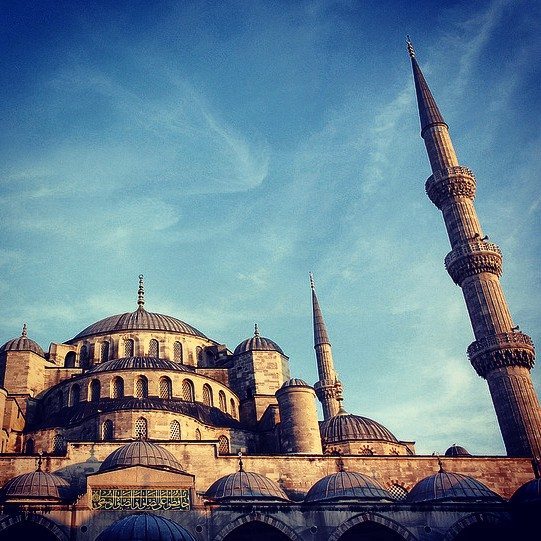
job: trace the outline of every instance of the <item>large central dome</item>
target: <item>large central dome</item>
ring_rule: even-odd
[[[119,331],[143,331],[147,330],[158,331],[165,331],[192,335],[203,338],[207,338],[202,332],[190,325],[174,317],[146,311],[141,305],[136,311],[110,316],[92,324],[79,333],[72,339],[68,343],[93,335],[106,334]]]

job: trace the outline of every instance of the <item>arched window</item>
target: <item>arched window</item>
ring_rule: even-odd
[[[397,483],[393,483],[388,489],[392,496],[398,501],[404,500],[407,496],[408,492],[403,486]]]
[[[134,340],[132,339],[125,339],[124,342],[124,356],[127,357],[132,357],[134,354]]]
[[[148,424],[146,419],[142,417],[141,417],[136,420],[135,425],[135,437],[139,439],[146,439],[148,435]]]
[[[219,407],[223,412],[227,412],[227,403],[225,394],[221,389],[219,392]]]
[[[64,367],[69,368],[75,367],[76,357],[76,356],[75,352],[71,351],[66,354],[64,363]]]
[[[158,340],[154,339],[151,339],[149,345],[148,356],[153,357],[159,357],[159,345]]]
[[[207,384],[206,383],[203,387],[203,403],[208,406],[213,406],[213,396],[211,387]]]
[[[110,441],[114,439],[114,428],[113,421],[109,419],[107,419],[102,423],[101,432],[101,437],[102,441]]]
[[[172,382],[170,378],[165,376],[159,379],[159,386],[160,398],[165,399],[171,399],[172,397]]]
[[[88,354],[88,350],[86,345],[83,345],[80,350],[79,357],[79,365],[84,368],[86,368],[88,364],[88,359],[89,355]]]
[[[196,348],[196,356],[198,363],[202,362],[203,356],[203,351],[202,347],[198,346]]]
[[[147,398],[148,396],[148,381],[146,377],[144,376],[140,376],[136,379],[135,384],[135,397],[138,398]]]
[[[233,398],[231,398],[230,401],[230,412],[232,417],[237,418],[236,406],[235,402]]]
[[[185,379],[182,384],[182,394],[183,400],[190,402],[194,402],[194,387],[193,383],[189,380]]]
[[[181,435],[180,424],[177,420],[173,420],[170,424],[170,436],[171,440],[179,440],[181,439]]]
[[[370,456],[374,455],[374,453],[372,449],[368,446],[363,446],[365,447],[361,448],[359,454],[362,455],[366,456]]]
[[[53,439],[53,453],[56,454],[63,454],[65,451],[66,446],[65,445],[65,441],[63,435],[60,434],[56,434]]]
[[[230,453],[229,442],[228,438],[224,435],[220,435],[218,439],[219,444],[218,449],[218,453],[221,455],[228,454]]]
[[[99,380],[95,379],[91,381],[90,386],[90,401],[93,402],[99,401],[101,392],[101,385]]]
[[[183,350],[182,345],[180,341],[176,341],[174,342],[173,351],[173,361],[181,364],[183,361]]]
[[[76,384],[71,387],[69,398],[70,396],[70,401],[69,406],[73,406],[79,403],[80,401],[80,388],[78,384]]]
[[[124,382],[123,378],[117,376],[112,380],[111,387],[111,398],[123,398],[124,396]]]
[[[34,440],[30,438],[30,439],[27,440],[25,446],[25,454],[29,455],[33,455],[35,451],[34,452],[35,447]]]
[[[101,341],[100,354],[100,360],[102,363],[108,361],[109,359],[109,342],[107,341],[103,341],[102,343]]]
[[[201,435],[201,431],[197,428],[196,427],[195,434],[195,440],[197,441],[201,441],[202,437]]]

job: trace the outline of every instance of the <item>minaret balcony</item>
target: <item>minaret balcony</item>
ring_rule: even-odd
[[[474,174],[469,168],[462,166],[453,166],[455,167],[444,168],[437,171],[426,180],[425,187],[426,193],[432,202],[441,210],[447,200],[459,197],[465,197],[473,200],[476,192],[476,183]]]
[[[485,272],[488,272],[500,276],[502,272],[502,254],[500,249],[496,244],[483,241],[472,241],[455,247],[445,258],[445,266],[448,272],[455,283],[460,286],[467,277]]]
[[[492,370],[503,367],[516,366],[522,366],[529,370],[533,367],[535,358],[535,347],[530,337],[522,332],[511,332],[507,333],[500,333],[482,338],[474,342],[468,347],[467,352],[469,358],[472,365],[479,375],[484,378]]]

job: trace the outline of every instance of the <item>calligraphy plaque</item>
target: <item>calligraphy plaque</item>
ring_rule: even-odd
[[[92,508],[106,510],[189,510],[191,507],[190,494],[190,489],[132,489],[102,488],[100,489],[92,489]]]

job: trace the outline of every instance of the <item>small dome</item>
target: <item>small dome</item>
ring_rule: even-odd
[[[128,444],[118,448],[114,451],[104,460],[99,469],[100,472],[139,465],[166,469],[176,471],[182,471],[183,469],[181,465],[175,457],[169,451],[158,445],[144,440],[140,440]]]
[[[114,359],[95,365],[85,372],[88,373],[135,369],[139,370],[148,369],[171,370],[187,372],[193,371],[182,365],[168,360],[155,357],[121,357],[123,358]]]
[[[255,326],[254,336],[243,341],[236,347],[234,351],[234,355],[238,355],[246,352],[253,351],[275,351],[283,355],[285,355],[282,349],[273,341],[267,338],[260,336],[257,324]]]
[[[27,499],[32,499],[63,500],[69,497],[70,486],[64,479],[57,475],[38,470],[33,472],[20,475],[8,480],[2,488],[0,492],[0,501]]]
[[[136,539],[138,541],[195,541],[193,536],[177,523],[163,517],[148,513],[137,513],[125,517],[115,522],[101,533],[96,539],[96,541],[131,541]]]
[[[471,456],[471,455],[464,447],[454,444],[445,451],[445,456],[451,457],[454,456]]]
[[[214,482],[207,491],[205,495],[209,499],[218,501],[225,500],[247,499],[252,500],[281,500],[288,501],[288,498],[284,492],[277,483],[262,475],[251,472],[240,471],[221,478]]]
[[[416,503],[438,501],[455,501],[459,500],[488,501],[502,501],[501,497],[476,479],[462,474],[441,471],[418,482],[411,490],[406,497],[405,502],[410,503]]]
[[[190,325],[180,320],[170,316],[146,311],[143,307],[139,307],[138,309],[132,312],[110,316],[95,323],[89,326],[79,333],[67,343],[72,343],[85,337],[102,334],[108,334],[113,332],[139,330],[148,330],[172,332],[191,335],[206,339],[206,336],[198,330]]]
[[[386,428],[382,425],[371,419],[364,417],[347,413],[343,412],[321,423],[320,428],[322,439],[324,444],[329,444],[350,441],[357,441],[372,440],[392,442],[398,442],[397,438]]]
[[[529,481],[524,484],[517,489],[511,498],[511,503],[516,504],[526,504],[530,505],[533,504],[539,506],[541,503],[541,478],[537,478]]]
[[[44,352],[40,346],[34,340],[27,338],[27,328],[25,323],[23,326],[22,332],[20,337],[11,339],[0,347],[0,352],[13,351],[28,351],[33,352],[43,357],[45,356]]]
[[[350,472],[342,471],[326,476],[315,483],[308,492],[305,499],[305,503],[309,503],[332,500],[365,500],[363,501],[383,500],[394,501],[393,496],[386,490],[374,479],[368,476],[355,472]]]
[[[307,387],[312,388],[310,385],[303,380],[298,378],[293,378],[288,380],[282,384],[281,389],[283,389],[289,387]]]

